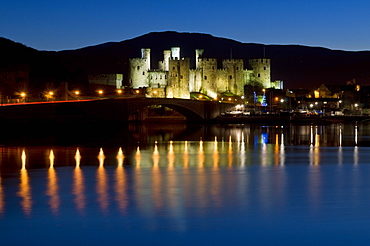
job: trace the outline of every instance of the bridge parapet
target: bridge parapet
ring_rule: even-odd
[[[235,105],[227,104],[214,101],[202,101],[185,99],[163,98],[119,98],[117,99],[107,99],[90,101],[50,103],[44,104],[28,104],[12,106],[4,106],[0,107],[0,118],[6,120],[6,119],[15,120],[37,120],[48,119],[52,120],[75,119],[84,119],[113,120],[128,121],[129,116],[143,108],[153,105],[161,105],[175,110],[185,116],[188,121],[205,121],[214,119],[222,113]]]

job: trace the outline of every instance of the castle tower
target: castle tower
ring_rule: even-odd
[[[264,88],[270,88],[271,86],[271,80],[270,63],[270,59],[266,59],[264,58],[262,59],[253,59],[249,60],[249,64],[250,66],[253,70],[254,77],[256,82],[258,82],[262,84]]]
[[[130,72],[129,79],[130,83],[133,88],[148,87],[149,83],[148,78],[148,72],[150,69],[150,49],[141,49],[142,54],[142,58],[135,58],[129,59]]]
[[[166,87],[168,94],[167,92],[167,97],[170,98],[179,98],[188,99],[190,98],[189,87],[190,64],[190,59],[188,58],[184,58],[180,60],[175,58],[169,60],[169,73],[168,86]]]
[[[197,69],[199,68],[199,63],[198,59],[202,57],[204,50],[202,49],[196,49],[195,52],[196,70]]]
[[[241,59],[227,59],[222,61],[223,67],[223,68],[226,72],[226,80],[227,90],[236,95],[241,96],[244,94],[244,61]],[[220,85],[218,85],[218,88],[220,88]]]
[[[147,66],[148,70],[152,69],[150,67],[151,62],[150,59],[150,54],[151,50],[148,48],[142,48],[141,51],[143,60],[144,59],[146,59]]]
[[[202,79],[201,92],[206,94],[213,98],[217,98],[217,82],[216,84],[217,78],[217,59],[213,58],[199,58],[198,61],[198,66],[200,70],[201,68],[202,74]]]
[[[175,59],[180,60],[180,47],[172,47],[171,50],[172,59]]]
[[[163,70],[165,71],[169,71],[169,60],[171,56],[171,50],[164,50],[163,53],[164,57],[163,64],[164,64],[163,66]]]

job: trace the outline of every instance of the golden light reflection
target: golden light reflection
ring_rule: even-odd
[[[160,158],[158,147],[157,142],[156,140],[155,143],[154,149],[152,155],[153,165],[154,167],[158,167],[159,166],[159,162]]]
[[[233,162],[233,153],[232,138],[230,134],[229,138],[228,147],[228,166],[231,166]]]
[[[26,157],[25,150],[22,151],[21,159],[22,163],[22,167],[21,170],[26,170]]]
[[[140,168],[141,160],[141,154],[139,146],[138,145],[135,156],[136,166],[138,168]]]
[[[116,199],[119,211],[120,211],[122,215],[126,213],[127,201],[127,192],[126,194],[127,186],[124,168],[122,164],[120,165],[120,163],[117,167],[116,172],[116,178],[115,189]],[[120,156],[120,151],[122,152],[121,147],[120,150],[117,156],[117,157]],[[123,164],[123,157],[122,158],[122,162]],[[123,156],[123,153],[121,153],[122,155]]]
[[[203,167],[204,166],[205,156],[204,157],[203,143],[202,138],[199,143],[199,152],[198,157],[199,167]]]
[[[81,157],[77,148],[75,159],[76,159],[76,166],[74,170],[73,184],[73,188],[72,192],[75,197],[74,200],[77,209],[80,213],[84,213],[85,207],[86,207],[86,203],[85,190],[83,173],[80,167],[80,161]]]
[[[118,167],[122,167],[123,166],[124,158],[125,158],[121,147],[120,147],[117,154],[116,159],[117,157]]]
[[[218,167],[219,161],[219,156],[218,145],[217,138],[216,136],[214,141],[213,156],[213,161],[214,167]]]
[[[310,165],[317,166],[320,164],[320,148],[318,147],[311,146],[310,149],[309,153]]]
[[[79,149],[77,147],[76,153],[74,159],[75,157],[76,164],[76,168],[79,167],[80,167],[80,162],[82,157],[81,156]]]
[[[103,213],[107,213],[108,211],[109,204],[108,187],[107,176],[106,171],[103,164],[100,164],[97,170],[97,183],[96,187],[98,199],[97,199],[101,209]],[[101,158],[104,160],[102,157]]]
[[[99,166],[101,167],[105,166],[104,165],[105,156],[102,148],[100,148],[99,155],[98,154]]]
[[[162,179],[165,177],[161,175],[161,173],[160,168],[157,166],[153,166],[151,174],[151,179],[152,185],[151,183],[152,191],[152,200],[154,204],[155,207],[159,209],[163,207],[164,205],[164,200],[165,200],[162,192],[165,190],[162,187]]]
[[[19,187],[18,196],[22,198],[22,199],[21,203],[20,203],[24,213],[27,217],[31,215],[32,209],[32,201],[31,190],[29,182],[29,178],[28,173],[26,169],[26,155],[24,150],[23,149],[21,157],[22,163],[22,167],[20,171],[20,183]]]
[[[53,150],[50,150],[49,158],[50,162],[50,167],[51,169],[54,168],[54,162],[55,158]]]
[[[357,147],[358,141],[358,127],[359,126],[355,125],[354,134],[354,138],[355,144]]]
[[[59,213],[60,202],[59,193],[58,181],[56,172],[54,168],[54,156],[52,150],[49,157],[50,161],[50,167],[48,170],[48,184],[46,194],[49,198],[48,204],[49,204],[51,210],[54,215],[58,215]]]
[[[175,159],[175,155],[173,149],[173,141],[170,141],[169,146],[169,151],[167,156],[168,160],[168,167],[170,167],[170,168],[174,166]]]
[[[186,169],[189,165],[189,154],[188,147],[188,143],[186,140],[184,143],[184,155],[183,153],[184,167],[186,167]]]
[[[320,135],[318,133],[318,129],[316,125],[315,130],[315,146],[320,146]]]
[[[274,165],[279,165],[280,161],[280,153],[279,140],[279,136],[277,133],[275,136],[276,142],[275,140],[274,153]]]
[[[218,146],[217,137],[215,137],[214,144],[213,153],[218,153]]]

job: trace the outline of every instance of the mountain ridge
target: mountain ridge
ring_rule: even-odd
[[[204,57],[217,58],[220,64],[222,59],[243,59],[247,68],[249,59],[265,57],[271,59],[271,80],[283,80],[286,88],[308,88],[313,89],[322,84],[343,84],[347,81],[355,79],[360,85],[370,85],[370,51],[354,51],[334,50],[322,47],[313,47],[301,45],[269,45],[253,43],[245,43],[227,38],[215,37],[210,34],[196,33],[181,33],[173,31],[164,32],[152,32],[130,39],[117,42],[108,42],[73,50],[53,51],[38,51],[29,47],[37,58],[38,64],[45,64],[45,60],[53,61],[47,63],[51,70],[58,71],[54,78],[55,82],[63,80],[72,83],[87,83],[87,73],[124,73],[124,83],[128,83],[128,66],[129,58],[141,57],[141,48],[151,48],[151,55],[152,67],[157,68],[157,61],[163,60],[163,50],[173,47],[181,47],[181,57],[189,57],[193,68],[195,61],[195,49],[204,49]],[[42,71],[38,71],[34,78],[42,77]],[[3,44],[0,39],[0,50]],[[53,64],[59,67],[53,67],[49,64]],[[33,63],[28,58],[27,62]],[[53,76],[49,73],[47,77]]]

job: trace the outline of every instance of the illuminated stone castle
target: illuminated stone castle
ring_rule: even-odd
[[[190,58],[180,58],[180,48],[174,47],[169,50],[164,50],[163,54],[164,59],[158,63],[158,69],[151,69],[150,49],[142,49],[142,58],[130,58],[130,73],[129,78],[131,86],[135,89],[140,88],[145,88],[147,96],[152,97],[182,98],[189,99],[191,92],[198,92],[203,93],[214,99],[218,98],[221,93],[231,93],[237,96],[244,96],[244,86],[248,84],[254,84],[259,83],[265,88],[283,89],[283,84],[281,81],[271,82],[270,71],[270,59],[253,59],[249,60],[250,70],[244,68],[244,61],[241,59],[228,59],[222,60],[222,68],[217,68],[217,59],[211,58],[203,58],[203,50],[199,49],[195,50],[195,69],[190,69]]]

